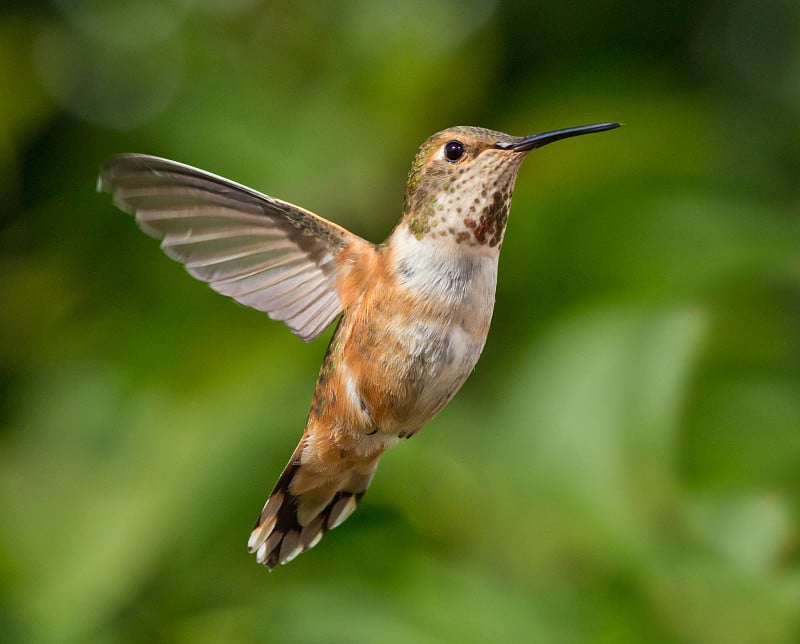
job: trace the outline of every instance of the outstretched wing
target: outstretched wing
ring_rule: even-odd
[[[267,313],[273,319],[284,321],[293,332],[305,341],[315,338],[340,314],[342,306],[336,288],[336,256],[340,250],[358,238],[342,228],[308,211],[204,171],[172,161],[146,155],[127,154],[114,157],[103,165],[98,181],[98,190],[112,193],[115,206],[133,215],[143,231],[161,240],[161,247],[167,255],[182,263],[191,275],[210,284],[213,289],[243,304]]]

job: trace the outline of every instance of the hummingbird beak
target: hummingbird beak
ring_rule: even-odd
[[[496,147],[503,150],[507,150],[517,152],[527,152],[559,140],[571,137],[614,129],[620,127],[621,123],[611,122],[601,123],[579,126],[555,130],[533,135],[527,136],[512,142],[497,142]]]

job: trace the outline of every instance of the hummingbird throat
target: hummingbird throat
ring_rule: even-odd
[[[427,237],[438,238],[452,237],[456,243],[471,246],[499,247],[502,243],[507,222],[514,182],[522,159],[522,155],[508,155],[486,150],[470,164],[457,164],[447,168],[429,161],[424,154],[419,154],[410,171],[403,208],[404,220],[410,233],[419,240]]]

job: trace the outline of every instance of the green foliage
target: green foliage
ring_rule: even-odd
[[[800,220],[799,8],[787,0],[680,3],[595,2],[541,6],[511,1],[343,2],[59,1],[44,10],[11,3],[0,10],[0,622],[0,641],[337,642],[796,642],[800,637]],[[250,525],[299,437],[326,340],[304,346],[279,324],[223,299],[189,277],[93,188],[99,163],[113,152],[140,151],[183,160],[309,208],[379,242],[399,218],[409,164],[420,141],[448,125],[471,124],[522,134],[604,120],[622,120],[622,130],[558,143],[531,155],[519,176],[503,253],[493,329],[479,367],[454,401],[423,433],[387,454],[360,509],[311,552],[269,575],[244,551]]]

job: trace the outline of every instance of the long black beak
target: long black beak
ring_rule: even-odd
[[[496,148],[518,152],[526,152],[559,140],[576,136],[609,130],[617,128],[622,124],[615,122],[606,122],[594,124],[573,127],[550,131],[524,137],[515,141],[507,142],[497,142]]]

